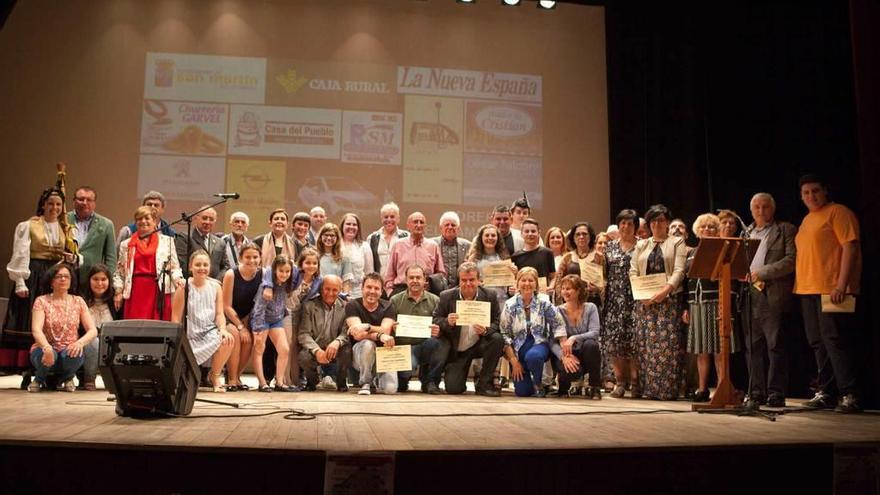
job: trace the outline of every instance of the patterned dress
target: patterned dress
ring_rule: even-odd
[[[633,314],[634,301],[632,295],[629,277],[631,258],[634,246],[628,251],[624,251],[620,246],[619,239],[607,244],[605,253],[607,272],[605,312],[600,341],[603,354],[610,357],[630,358],[634,356],[636,351],[634,335]]]
[[[640,373],[639,379],[644,397],[649,399],[670,400],[678,399],[679,385],[685,357],[682,335],[679,330],[680,310],[678,299],[673,296],[662,302],[645,306],[641,301],[634,304],[633,317],[635,325]],[[664,262],[659,242],[649,256],[647,262],[646,275],[665,273]]]

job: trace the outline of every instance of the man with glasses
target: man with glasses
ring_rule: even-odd
[[[81,186],[75,190],[74,199],[74,211],[68,213],[67,223],[73,227],[73,231],[82,259],[79,269],[78,278],[80,284],[87,283],[86,277],[91,267],[98,263],[102,263],[107,266],[112,274],[115,269],[117,254],[117,250],[114,238],[115,227],[111,220],[95,212],[96,202],[96,191],[88,186]]]

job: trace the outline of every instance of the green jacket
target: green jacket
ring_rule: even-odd
[[[103,263],[109,268],[111,275],[115,272],[117,259],[117,249],[115,241],[115,227],[111,220],[95,212],[85,241],[77,247],[83,258],[79,271],[79,283],[83,284],[91,267],[98,263]],[[76,229],[76,212],[68,212],[68,223],[72,229]]]

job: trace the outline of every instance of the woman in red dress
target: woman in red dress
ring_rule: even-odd
[[[148,206],[141,206],[135,212],[134,216],[137,232],[130,238],[120,244],[117,266],[113,281],[115,294],[114,301],[117,311],[124,304],[123,319],[148,319],[169,321],[171,316],[171,296],[176,288],[183,285],[183,279],[172,238],[155,231],[156,223],[155,209]]]

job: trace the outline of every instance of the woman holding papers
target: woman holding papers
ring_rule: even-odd
[[[715,355],[716,367],[720,366],[719,356],[721,345],[718,322],[718,310],[719,291],[718,282],[707,279],[689,278],[687,282],[688,292],[688,309],[684,311],[682,320],[688,325],[687,352],[697,355],[697,366],[699,377],[699,386],[693,397],[693,402],[705,402],[709,400],[708,380],[711,369],[712,355]],[[698,238],[716,237],[721,230],[721,223],[718,216],[709,213],[698,216],[691,228]],[[736,332],[731,332],[731,353],[739,351],[740,341]],[[697,251],[695,248],[686,261],[686,271],[690,269]]]
[[[682,292],[682,284],[685,272],[686,246],[682,238],[668,235],[668,225],[672,217],[670,211],[664,205],[653,205],[645,214],[652,236],[637,243],[632,256],[629,273],[635,301],[633,315],[638,353],[640,375],[638,386],[634,385],[633,396],[664,400],[677,399],[679,392],[679,383],[684,357],[684,345],[679,330],[680,306],[677,299]],[[652,294],[643,295],[647,287],[651,288]],[[661,283],[656,282],[661,278],[666,280]]]
[[[556,309],[546,297],[538,297],[538,273],[534,268],[525,267],[518,271],[516,279],[517,294],[506,301],[499,320],[499,327],[505,341],[504,354],[512,366],[511,374],[514,384],[516,396],[529,396],[543,397],[547,394],[541,385],[544,365],[550,355],[550,346],[555,335],[566,335],[565,323]]]
[[[607,271],[606,294],[606,305],[601,340],[603,354],[610,358],[615,378],[615,386],[611,393],[612,397],[619,398],[624,396],[627,380],[632,385],[634,392],[638,392],[638,361],[633,359],[636,354],[634,334],[633,308],[634,304],[629,276],[632,255],[637,240],[635,234],[638,223],[638,215],[633,209],[624,209],[616,216],[619,238],[608,243],[605,254]]]
[[[491,224],[486,224],[479,229],[472,243],[465,260],[476,263],[481,278],[484,282],[486,289],[497,294],[499,305],[503,305],[507,298],[508,292],[507,287],[497,286],[489,286],[485,284],[485,272],[490,264],[497,263],[510,259],[510,255],[504,242],[499,242],[499,236],[497,228]],[[516,267],[510,262],[510,270],[516,273]]]
[[[604,281],[604,255],[594,250],[597,236],[593,227],[587,222],[578,222],[571,227],[567,237],[568,243],[573,249],[564,255],[557,267],[557,273],[555,278],[557,287],[554,287],[554,294],[557,294],[557,303],[563,303],[560,296],[558,284],[562,277],[571,274],[583,277],[589,271],[591,280],[586,279],[588,291],[588,300],[594,303],[601,311],[602,305],[602,294],[605,285],[601,285],[600,279]]]

